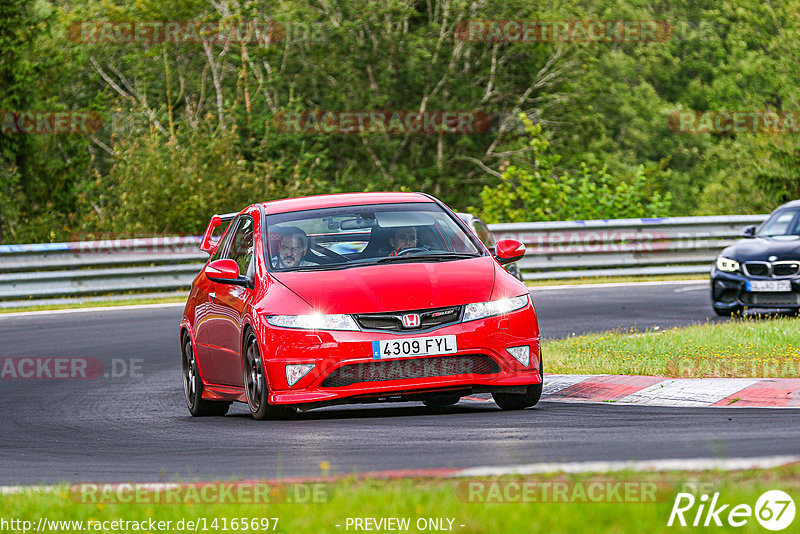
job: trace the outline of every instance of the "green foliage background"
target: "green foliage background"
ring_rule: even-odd
[[[0,13],[0,111],[84,110],[100,112],[106,125],[94,134],[26,135],[0,132],[0,243],[52,241],[86,238],[109,232],[126,234],[201,233],[211,213],[237,210],[254,201],[318,193],[382,190],[418,190],[435,194],[456,209],[473,209],[491,221],[514,221],[768,212],[781,202],[800,197],[800,144],[795,133],[688,134],[671,131],[666,118],[677,110],[799,111],[800,7],[797,1],[764,4],[755,0],[654,2],[641,0],[562,1],[546,4],[529,0],[382,0],[269,0],[136,0],[3,0]],[[492,128],[483,134],[292,134],[274,127],[282,113],[310,111],[415,110],[476,110],[492,116]],[[467,42],[458,38],[457,29],[464,20],[664,20],[674,28],[671,38],[660,42],[590,43]],[[271,42],[113,43],[84,42],[69,33],[72,23],[94,21],[278,21],[290,29],[285,38]]]

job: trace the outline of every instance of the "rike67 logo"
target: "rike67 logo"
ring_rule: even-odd
[[[719,491],[710,496],[704,493],[698,499],[693,493],[678,493],[670,514],[667,526],[684,526],[703,527],[728,525],[734,527],[741,527],[747,524],[753,518],[763,527],[772,531],[780,531],[785,529],[793,522],[796,510],[794,500],[786,493],[779,490],[771,490],[762,494],[756,502],[754,507],[748,504],[738,504],[722,503]]]

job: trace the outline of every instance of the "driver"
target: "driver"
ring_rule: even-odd
[[[403,250],[417,247],[417,237],[416,228],[412,226],[407,227],[399,227],[394,230],[389,238],[389,243],[392,249],[388,256],[396,256]]]
[[[295,227],[279,228],[278,250],[278,254],[271,258],[272,264],[277,268],[290,268],[308,266],[317,264],[304,259],[308,250],[308,239],[306,234],[299,228]]]

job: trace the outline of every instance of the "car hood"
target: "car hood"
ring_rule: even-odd
[[[324,313],[373,313],[423,309],[490,300],[494,281],[496,262],[489,256],[477,258],[440,262],[386,264],[351,268],[338,270],[272,273],[273,277],[311,305],[314,309]]]
[[[763,237],[741,240],[723,250],[722,255],[738,261],[769,261],[770,256],[775,256],[777,261],[796,260],[800,260],[800,236],[777,236],[768,238]]]

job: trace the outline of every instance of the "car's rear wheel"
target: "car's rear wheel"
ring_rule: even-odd
[[[454,405],[458,403],[461,397],[458,395],[445,395],[441,396],[433,397],[423,400],[423,405],[430,407],[438,407],[449,406]]]
[[[243,359],[243,374],[246,397],[251,414],[257,420],[289,418],[297,412],[292,407],[270,405],[268,401],[269,390],[257,341],[254,335],[250,334],[245,344],[245,353]]]
[[[203,388],[203,384],[197,369],[197,361],[191,339],[187,333],[183,338],[182,351],[182,365],[183,383],[186,403],[191,415],[196,417],[209,416],[222,416],[227,413],[231,403],[223,401],[210,401],[202,398]]]
[[[540,383],[527,386],[525,394],[517,394],[497,392],[491,393],[496,404],[504,411],[519,410],[534,406],[538,403],[541,397],[543,388],[543,369],[541,359],[540,360],[540,375],[542,379]]]

